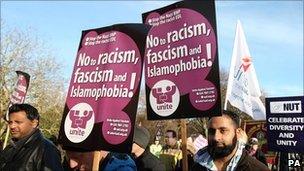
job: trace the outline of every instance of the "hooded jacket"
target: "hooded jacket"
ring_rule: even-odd
[[[135,157],[135,162],[138,170],[141,171],[165,171],[165,166],[159,158],[158,158],[151,153],[147,147],[147,151],[146,149],[143,154],[136,158]]]

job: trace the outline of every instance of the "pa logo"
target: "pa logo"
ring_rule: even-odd
[[[288,159],[288,166],[291,167],[300,167],[301,165],[301,164],[300,160],[296,159]]]

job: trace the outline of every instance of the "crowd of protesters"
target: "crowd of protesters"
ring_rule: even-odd
[[[14,104],[9,109],[9,118],[8,123],[12,137],[10,143],[0,154],[0,170],[26,170],[30,171],[39,170],[52,170],[56,171],[65,170],[92,170],[93,160],[94,156],[93,152],[70,149],[66,149],[64,158],[60,156],[60,152],[54,144],[43,136],[39,128],[39,114],[36,108],[28,104]],[[187,153],[189,170],[195,171],[220,170],[238,171],[242,170],[246,171],[257,170],[269,170],[265,156],[260,150],[257,138],[251,138],[247,143],[247,137],[245,132],[240,128],[239,117],[235,113],[228,111],[223,111],[222,115],[210,118],[208,124],[208,134],[206,144],[198,148],[195,144],[195,140],[200,138],[205,139],[200,135],[192,136],[187,139]],[[182,170],[182,158],[181,141],[178,140],[176,131],[172,130],[167,130],[165,136],[163,146],[160,142],[160,138],[156,137],[153,144],[149,144],[151,138],[150,133],[144,126],[135,126],[132,150],[130,154],[105,151],[100,150],[100,155],[99,170],[112,171],[116,170],[129,171],[137,170],[140,171],[175,171]]]

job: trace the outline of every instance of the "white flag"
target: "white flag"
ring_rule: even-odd
[[[265,112],[265,108],[259,97],[261,96],[261,93],[252,60],[246,41],[245,37],[240,21],[238,21],[237,26],[232,57],[229,75],[228,81],[226,98],[225,103],[225,110],[227,107],[227,100],[232,105],[251,116],[254,120],[265,120],[266,117]]]

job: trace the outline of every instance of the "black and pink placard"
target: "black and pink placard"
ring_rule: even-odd
[[[221,114],[221,101],[219,75],[218,52],[215,12],[215,5],[213,1],[183,1],[152,11],[143,14],[143,22],[152,26],[147,37],[145,55],[145,68],[146,90],[148,119],[152,120],[215,116]]]
[[[101,149],[110,151],[125,152],[130,152],[133,138],[133,131],[136,115],[143,62],[144,46],[146,37],[149,27],[142,24],[120,24],[113,26],[83,31],[79,48],[75,62],[73,71],[67,96],[64,114],[62,121],[60,135],[60,140],[64,147],[79,150],[96,150]]]

